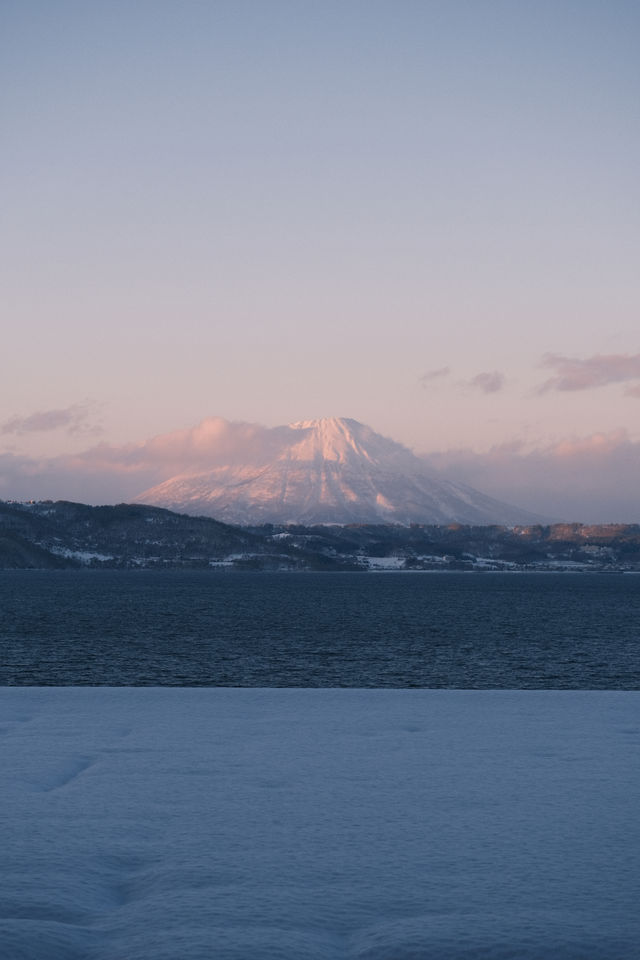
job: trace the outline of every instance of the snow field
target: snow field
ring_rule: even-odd
[[[3,688],[0,692],[1,793],[0,957],[11,960],[432,960],[636,960],[640,940],[639,903],[640,694],[623,692],[102,688]]]

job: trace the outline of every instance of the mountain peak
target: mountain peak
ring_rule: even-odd
[[[404,523],[525,523],[535,519],[526,512],[494,500],[470,488],[431,476],[422,461],[407,448],[351,418],[332,417],[299,421],[267,431],[269,441],[257,459],[251,440],[227,462],[203,472],[182,473],[139,495],[135,500],[193,514],[208,515],[230,522],[323,523],[383,522]]]
[[[303,461],[312,461],[323,460],[344,463],[354,456],[370,462],[375,458],[367,448],[367,440],[374,436],[373,431],[356,420],[345,418],[332,417],[298,421],[289,425],[291,430],[299,431],[302,435],[299,441],[294,438],[294,444],[283,454],[283,459]]]
[[[323,418],[302,420],[289,424],[290,429],[311,429],[327,433],[342,433],[360,429],[366,429],[363,424],[354,419],[341,417],[327,417]]]

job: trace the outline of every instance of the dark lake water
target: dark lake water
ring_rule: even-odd
[[[0,685],[117,685],[640,689],[640,576],[595,574],[277,573],[184,571],[5,571],[0,573]]]

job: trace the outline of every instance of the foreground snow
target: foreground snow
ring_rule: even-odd
[[[0,691],[3,769],[1,793],[0,956],[13,960],[402,960],[629,960],[638,957],[640,882],[639,868],[640,694],[619,692],[412,691],[119,688],[5,688]]]

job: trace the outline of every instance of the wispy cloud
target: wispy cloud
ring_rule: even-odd
[[[506,382],[505,375],[497,370],[490,372],[483,372],[479,373],[468,381],[467,385],[486,394],[496,393],[502,390]]]
[[[579,391],[626,381],[640,380],[640,353],[634,355],[626,354],[612,354],[608,355],[598,354],[583,359],[556,354],[548,353],[543,356],[541,365],[555,370],[555,375],[546,380],[537,391],[540,395],[550,391]],[[629,395],[636,396],[640,395],[640,383],[626,391]]]
[[[14,416],[4,422],[0,427],[0,433],[20,436],[33,433],[41,433],[62,430],[71,435],[91,433],[95,434],[100,432],[100,427],[93,422],[91,417],[92,411],[88,402],[74,404],[66,408],[39,411],[24,417]]]
[[[428,371],[419,378],[419,381],[424,387],[436,380],[445,378],[449,376],[451,372],[450,366],[445,366],[443,367]]]

